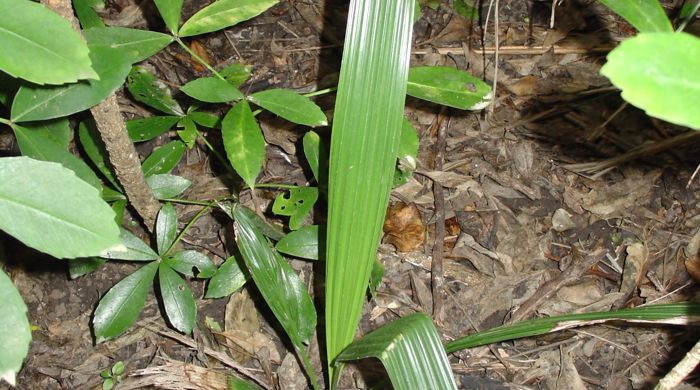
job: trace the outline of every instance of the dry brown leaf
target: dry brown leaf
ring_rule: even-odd
[[[192,41],[190,44],[190,49],[206,62],[210,64],[212,63],[211,57],[210,57],[207,49],[201,44],[197,41]],[[204,72],[205,69],[201,63],[195,59],[191,57],[190,61],[194,70],[197,72]]]
[[[395,246],[398,252],[409,252],[419,247],[424,241],[425,226],[422,219],[420,212],[415,204],[407,204],[399,202],[389,207],[384,224],[384,231],[387,235],[384,241]]]

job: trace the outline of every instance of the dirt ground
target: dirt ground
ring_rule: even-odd
[[[417,171],[409,182],[393,191],[380,257],[387,269],[375,299],[366,303],[360,331],[364,333],[398,317],[417,311],[432,313],[434,304],[441,305],[442,316],[435,318],[444,341],[520,319],[694,299],[697,289],[685,266],[685,248],[700,224],[698,197],[700,179],[690,180],[698,162],[696,150],[700,136],[649,117],[624,102],[599,71],[608,51],[635,30],[595,1],[567,0],[555,10],[551,29],[551,2],[501,0],[497,27],[492,14],[483,30],[488,2],[483,3],[481,19],[471,21],[455,14],[451,1],[441,1],[436,9],[425,6],[415,28],[413,65],[445,65],[463,69],[497,84],[494,106],[480,112],[462,112],[408,98],[405,113],[421,135]],[[193,337],[185,337],[168,328],[153,293],[138,324],[120,338],[95,346],[89,323],[96,304],[109,288],[135,268],[132,264],[112,262],[90,275],[69,281],[66,263],[45,257],[3,236],[5,266],[30,309],[30,321],[35,328],[31,350],[18,379],[18,389],[97,389],[103,384],[99,372],[120,360],[126,364],[125,379],[115,388],[225,389],[225,375],[256,376],[273,389],[307,389],[308,383],[255,288],[248,286],[226,299],[204,300],[205,284],[191,281],[198,306],[198,325]],[[449,357],[460,389],[650,389],[696,341],[695,327],[638,327],[612,323],[462,351]],[[217,69],[234,62],[252,65],[253,77],[241,89],[247,93],[278,86],[308,92],[336,85],[338,75],[347,1],[286,0],[260,16],[222,32],[193,38]],[[310,178],[300,155],[303,130],[269,115],[260,117],[269,150],[261,183],[306,184]],[[225,171],[211,161],[203,147],[189,151],[175,171],[195,183],[184,196],[190,199],[209,199],[227,192]],[[180,47],[172,45],[145,63],[173,88],[205,74]],[[165,31],[149,1],[111,0],[102,16],[109,24]],[[185,240],[188,246],[207,252],[219,264],[226,256],[225,242],[231,229],[215,216],[200,219]],[[382,369],[372,362],[362,362],[361,369],[351,366],[343,378],[342,389],[365,389],[377,384]],[[433,302],[430,269],[436,253],[442,258],[445,277],[441,302]],[[128,119],[152,114],[121,91],[120,107]],[[301,260],[289,260],[309,285],[318,266]],[[165,136],[138,146],[143,156],[169,139]],[[322,372],[317,341],[310,347],[316,372]],[[181,221],[187,221],[198,209],[178,205]],[[333,95],[315,100],[332,116]],[[279,191],[257,190],[266,207]],[[186,0],[184,13],[187,17],[204,5]],[[496,66],[494,28],[498,31],[500,49]],[[691,377],[682,388],[696,388]],[[211,131],[209,138],[215,142],[221,136]],[[435,229],[444,215],[445,229]]]

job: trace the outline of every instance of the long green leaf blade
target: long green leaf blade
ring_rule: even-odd
[[[156,6],[166,25],[172,34],[176,34],[179,26],[180,16],[181,11],[183,4],[183,0],[154,0]]]
[[[411,41],[414,0],[353,0],[350,4],[347,29],[332,132],[329,189],[326,300],[326,334],[328,359],[329,363],[351,342],[356,331],[389,197],[403,117]]]
[[[166,203],[161,208],[158,214],[155,227],[157,248],[159,254],[163,257],[166,253],[171,247],[177,235],[177,217],[175,208],[173,207],[171,203]]]
[[[0,0],[0,55],[0,69],[15,77],[19,77],[37,84],[63,84],[87,78],[98,78],[97,73],[92,69],[88,48],[66,20],[39,4],[30,1]]]
[[[231,294],[243,286],[247,280],[246,276],[240,268],[235,257],[231,256],[222,264],[210,280],[205,297],[206,298],[219,298],[227,296]]]
[[[165,310],[169,321],[176,329],[183,333],[188,334],[192,332],[196,319],[196,305],[191,290],[182,277],[180,276],[164,262],[161,262],[159,266],[159,284]]]
[[[269,89],[252,94],[247,98],[252,102],[265,109],[291,122],[308,126],[325,126],[328,124],[327,119],[321,108],[308,98],[293,91],[288,89]]]
[[[256,16],[278,3],[278,0],[218,0],[198,12],[183,24],[179,32],[180,37],[187,37],[215,31],[231,26]]]
[[[603,4],[622,17],[634,27],[641,32],[673,32],[672,26],[662,7],[658,0],[600,0]]]
[[[248,103],[246,100],[242,100],[231,108],[225,116],[222,122],[222,134],[224,146],[227,156],[237,174],[241,177],[250,188],[254,187],[256,179],[263,165],[265,154],[265,141],[260,128],[255,119]]]
[[[700,304],[694,303],[669,304],[653,305],[607,312],[600,312],[573,314],[529,320],[498,327],[460,338],[446,344],[445,348],[447,353],[451,353],[461,350],[503,341],[545,334],[550,332],[614,320],[638,321],[644,323],[652,322],[686,324],[691,319],[697,320],[700,316]]]
[[[120,247],[119,230],[114,220],[114,212],[100,197],[97,189],[77,178],[73,172],[56,163],[38,161],[25,157],[10,157],[0,159],[0,228],[29,246],[58,258],[70,258],[96,256],[111,248]]]
[[[23,361],[28,352],[31,339],[30,325],[27,316],[27,308],[16,288],[9,277],[0,269],[0,300],[3,304],[0,307],[0,343],[3,347],[0,350],[0,380],[6,380],[11,386],[15,386],[15,375],[20,370]]]
[[[407,89],[407,94],[414,97],[440,104],[465,110],[480,110],[488,105],[492,96],[490,87],[480,79],[465,72],[454,68],[442,66],[426,66],[410,68]]]
[[[414,313],[385,325],[356,341],[347,348],[336,358],[336,362],[344,362],[371,357],[377,358],[385,365],[394,389],[399,390],[428,389],[457,389],[448,360],[435,327],[430,319],[422,313]]]

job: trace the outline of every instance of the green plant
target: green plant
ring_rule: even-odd
[[[125,366],[122,361],[117,361],[111,368],[101,371],[100,375],[103,379],[102,390],[110,390],[117,384],[121,381],[124,373]]]

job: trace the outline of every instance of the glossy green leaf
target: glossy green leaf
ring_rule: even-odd
[[[92,257],[85,258],[75,259],[68,262],[69,272],[69,276],[71,279],[75,279],[93,272],[108,261],[104,258]]]
[[[131,140],[135,142],[140,142],[152,139],[170,130],[181,118],[177,116],[154,116],[145,118],[126,121],[126,126]]]
[[[126,200],[126,196],[120,192],[111,188],[107,186],[103,185],[102,188],[102,199],[108,202],[114,202],[122,200]],[[117,216],[115,220],[120,221],[123,220]],[[118,224],[122,224],[119,221]],[[114,211],[114,206],[113,209]]]
[[[181,87],[181,91],[189,96],[202,102],[215,103],[222,103],[240,100],[244,95],[239,91],[237,87],[217,77],[203,77],[191,81]]]
[[[34,123],[27,126],[22,126],[14,123],[12,127],[18,144],[23,155],[38,160],[45,161],[56,162],[73,171],[78,177],[97,189],[101,189],[102,183],[89,166],[82,160],[68,151],[51,139],[47,137],[45,131],[34,131],[34,127],[45,130],[60,126],[68,126],[68,122],[66,119],[57,121]]]
[[[157,79],[155,75],[145,68],[140,66],[134,66],[127,78],[127,87],[132,96],[137,100],[159,111],[172,115],[181,116],[185,115],[182,109],[179,105],[172,97],[171,91],[165,83]]]
[[[598,312],[571,314],[523,321],[510,325],[506,325],[475,333],[446,343],[445,349],[448,354],[464,349],[505,341],[544,334],[587,325],[598,324],[602,322],[623,320],[633,322],[638,321],[647,325],[652,322],[681,324],[687,323],[689,318],[700,316],[700,304],[686,302],[682,303],[650,305],[639,307],[606,312]]]
[[[124,222],[124,216],[126,208],[127,202],[126,197],[122,195],[123,199],[119,199],[112,201],[112,209],[115,213],[115,221],[120,227]],[[104,198],[104,194],[105,190],[103,187],[103,200]]]
[[[457,389],[448,359],[443,348],[437,331],[430,318],[421,313],[415,313],[393,321],[368,334],[359,340],[355,341],[336,358],[336,362],[344,362],[371,357],[379,359],[387,370],[394,389],[399,390],[428,389]]]
[[[235,256],[231,256],[221,265],[217,271],[211,278],[209,282],[205,298],[219,298],[227,296],[239,289],[246,283],[247,277],[240,268]]]
[[[316,132],[310,131],[304,135],[303,140],[303,146],[304,154],[308,164],[311,169],[316,181],[320,183],[320,177],[319,175],[321,155],[321,140],[319,135]]]
[[[293,256],[311,260],[319,260],[319,225],[312,225],[310,226],[304,226],[296,230],[291,232],[278,241],[275,247],[278,252]]]
[[[163,260],[163,262],[173,269],[187,276],[201,278],[209,278],[215,274],[217,270],[216,266],[210,258],[202,253],[194,250],[185,250],[177,252]],[[192,270],[195,268],[197,269],[197,274]]]
[[[600,0],[600,2],[625,19],[640,32],[673,32],[672,26],[658,0]]]
[[[402,122],[411,46],[414,0],[351,0],[347,27],[332,130],[328,195],[328,231],[326,257],[326,342],[329,363],[353,340],[359,320],[388,202]],[[330,377],[334,375],[334,368],[329,365]]]
[[[30,1],[0,0],[0,44],[3,48],[0,52],[0,69],[13,76],[38,84],[62,84],[88,78],[98,78],[98,74],[92,68],[88,49],[77,32],[72,29],[71,25],[57,14],[39,4]]]
[[[447,106],[465,110],[480,110],[488,105],[492,97],[491,88],[479,78],[473,76],[468,73],[454,68],[443,66],[425,66],[410,68],[407,87],[407,94],[414,97]]]
[[[178,140],[174,140],[154,150],[148,158],[143,162],[142,167],[145,176],[149,176],[157,174],[163,174],[168,173],[178,164],[184,153],[185,149],[184,143]]]
[[[83,33],[88,43],[90,50],[95,50],[107,52],[112,52],[118,55],[119,62],[127,62],[131,64],[145,60],[159,51],[171,43],[174,39],[172,36],[152,31],[119,27],[110,27],[106,28],[91,28],[84,31]]]
[[[253,115],[247,100],[242,100],[231,108],[222,121],[222,134],[224,146],[227,156],[237,174],[241,177],[250,188],[254,187],[256,179],[262,167],[265,155],[265,141],[260,128]]]
[[[182,129],[177,131],[177,133],[180,138],[184,143],[188,149],[192,149],[194,146],[196,141],[199,136],[199,132],[195,123],[192,119],[186,116],[182,118],[179,122],[179,126],[182,126]]]
[[[0,216],[0,228],[26,245],[59,258],[73,258],[99,255],[109,248],[122,246],[119,242],[119,231],[114,221],[114,213],[100,197],[98,190],[81,180],[71,171],[56,163],[38,161],[25,157],[10,157],[0,159]]]
[[[24,85],[18,92],[13,103],[11,116],[14,122],[49,119],[61,117],[85,110],[101,102],[113,92],[122,85],[131,68],[131,64],[148,57],[167,44],[163,39],[159,37],[149,41],[150,34],[158,34],[143,31],[136,33],[131,32],[124,34],[122,28],[96,28],[85,30],[84,35],[87,41],[94,69],[98,74],[101,80],[91,80],[55,87],[31,85]],[[123,35],[130,37],[135,34],[134,38],[140,40],[134,44],[128,41],[112,41]]]
[[[250,101],[263,108],[291,122],[312,127],[319,126],[325,126],[328,124],[327,119],[321,108],[308,98],[293,91],[288,89],[269,89],[263,91],[257,92],[247,97]]]
[[[294,345],[299,351],[304,349],[303,344],[308,344],[316,326],[316,314],[314,306],[306,287],[288,263],[275,251],[271,247],[269,243],[259,230],[254,227],[251,217],[252,211],[239,205],[234,211],[235,219],[234,227],[236,242],[247,267],[255,283],[266,302]]]
[[[86,29],[96,27],[106,27],[93,7],[99,7],[104,8],[104,2],[101,0],[73,0],[72,2],[74,10],[78,18],[83,29]]]
[[[419,140],[418,135],[416,130],[411,123],[411,122],[404,118],[402,126],[399,146],[397,154],[397,158],[402,158],[411,157],[415,159],[417,155],[419,146]]]
[[[156,260],[159,258],[158,254],[139,238],[124,228],[120,228],[120,239],[125,248],[110,250],[103,254],[102,257],[109,259],[136,261],[149,261]]]
[[[182,37],[192,36],[215,31],[238,24],[243,21],[253,18],[276,4],[279,0],[217,0],[201,10],[184,23],[180,29],[179,34]]]
[[[135,272],[125,278],[111,288],[100,301],[94,314],[93,321],[93,327],[97,343],[119,336],[131,326],[138,318],[145,304],[149,289],[155,276],[159,263],[155,261],[145,265]]]
[[[35,136],[52,142],[59,146],[63,150],[68,151],[73,139],[73,130],[67,117],[57,119],[38,122],[26,123],[22,126],[37,135]]]
[[[601,68],[601,73],[610,79],[614,85],[622,90],[622,97],[630,103],[642,109],[649,115],[677,124],[700,130],[700,111],[695,103],[700,95],[700,74],[695,70],[700,69],[700,38],[682,32],[680,33],[642,33],[621,43],[619,47],[610,52],[607,58],[608,62]]]
[[[248,65],[243,65],[238,63],[234,63],[219,71],[220,75],[226,79],[229,83],[237,87],[241,85],[249,79],[251,72],[251,67]]]
[[[180,276],[164,262],[161,262],[159,268],[159,285],[165,311],[169,321],[173,327],[183,333],[187,334],[191,333],[196,321],[196,305],[191,290],[182,277]]]
[[[118,181],[112,172],[109,163],[109,158],[106,149],[93,120],[82,121],[79,126],[79,139],[85,153],[105,179],[110,183],[112,187],[121,191],[121,187]]]
[[[281,193],[275,200],[272,210],[276,215],[290,216],[289,226],[291,230],[296,230],[300,228],[305,217],[309,214],[318,198],[318,188],[312,187],[295,187],[288,190],[288,193]]]
[[[370,276],[369,287],[368,285],[368,290],[372,298],[376,298],[376,292],[379,287],[380,286],[385,272],[385,268],[383,263],[379,259],[375,257],[375,259]]]
[[[181,8],[182,10],[183,0],[154,0],[156,6],[167,27],[174,36],[177,32],[179,27]]]
[[[168,199],[176,197],[179,195],[191,186],[191,181],[183,177],[169,174],[157,174],[146,177],[146,181],[151,188],[155,197],[158,199]]]
[[[0,269],[0,301],[3,305],[0,305],[0,345],[3,345],[0,349],[0,381],[5,380],[12,386],[16,385],[15,379],[28,352],[31,339],[30,325],[27,316],[27,308],[21,296],[9,277]]]
[[[157,216],[155,228],[156,236],[157,252],[163,257],[170,249],[177,235],[178,226],[177,223],[177,216],[175,208],[173,207],[171,203],[165,203],[161,208]]]
[[[192,111],[187,114],[187,118],[188,117],[193,120],[197,124],[209,128],[213,128],[220,127],[221,118],[214,114],[206,112],[196,111]]]

